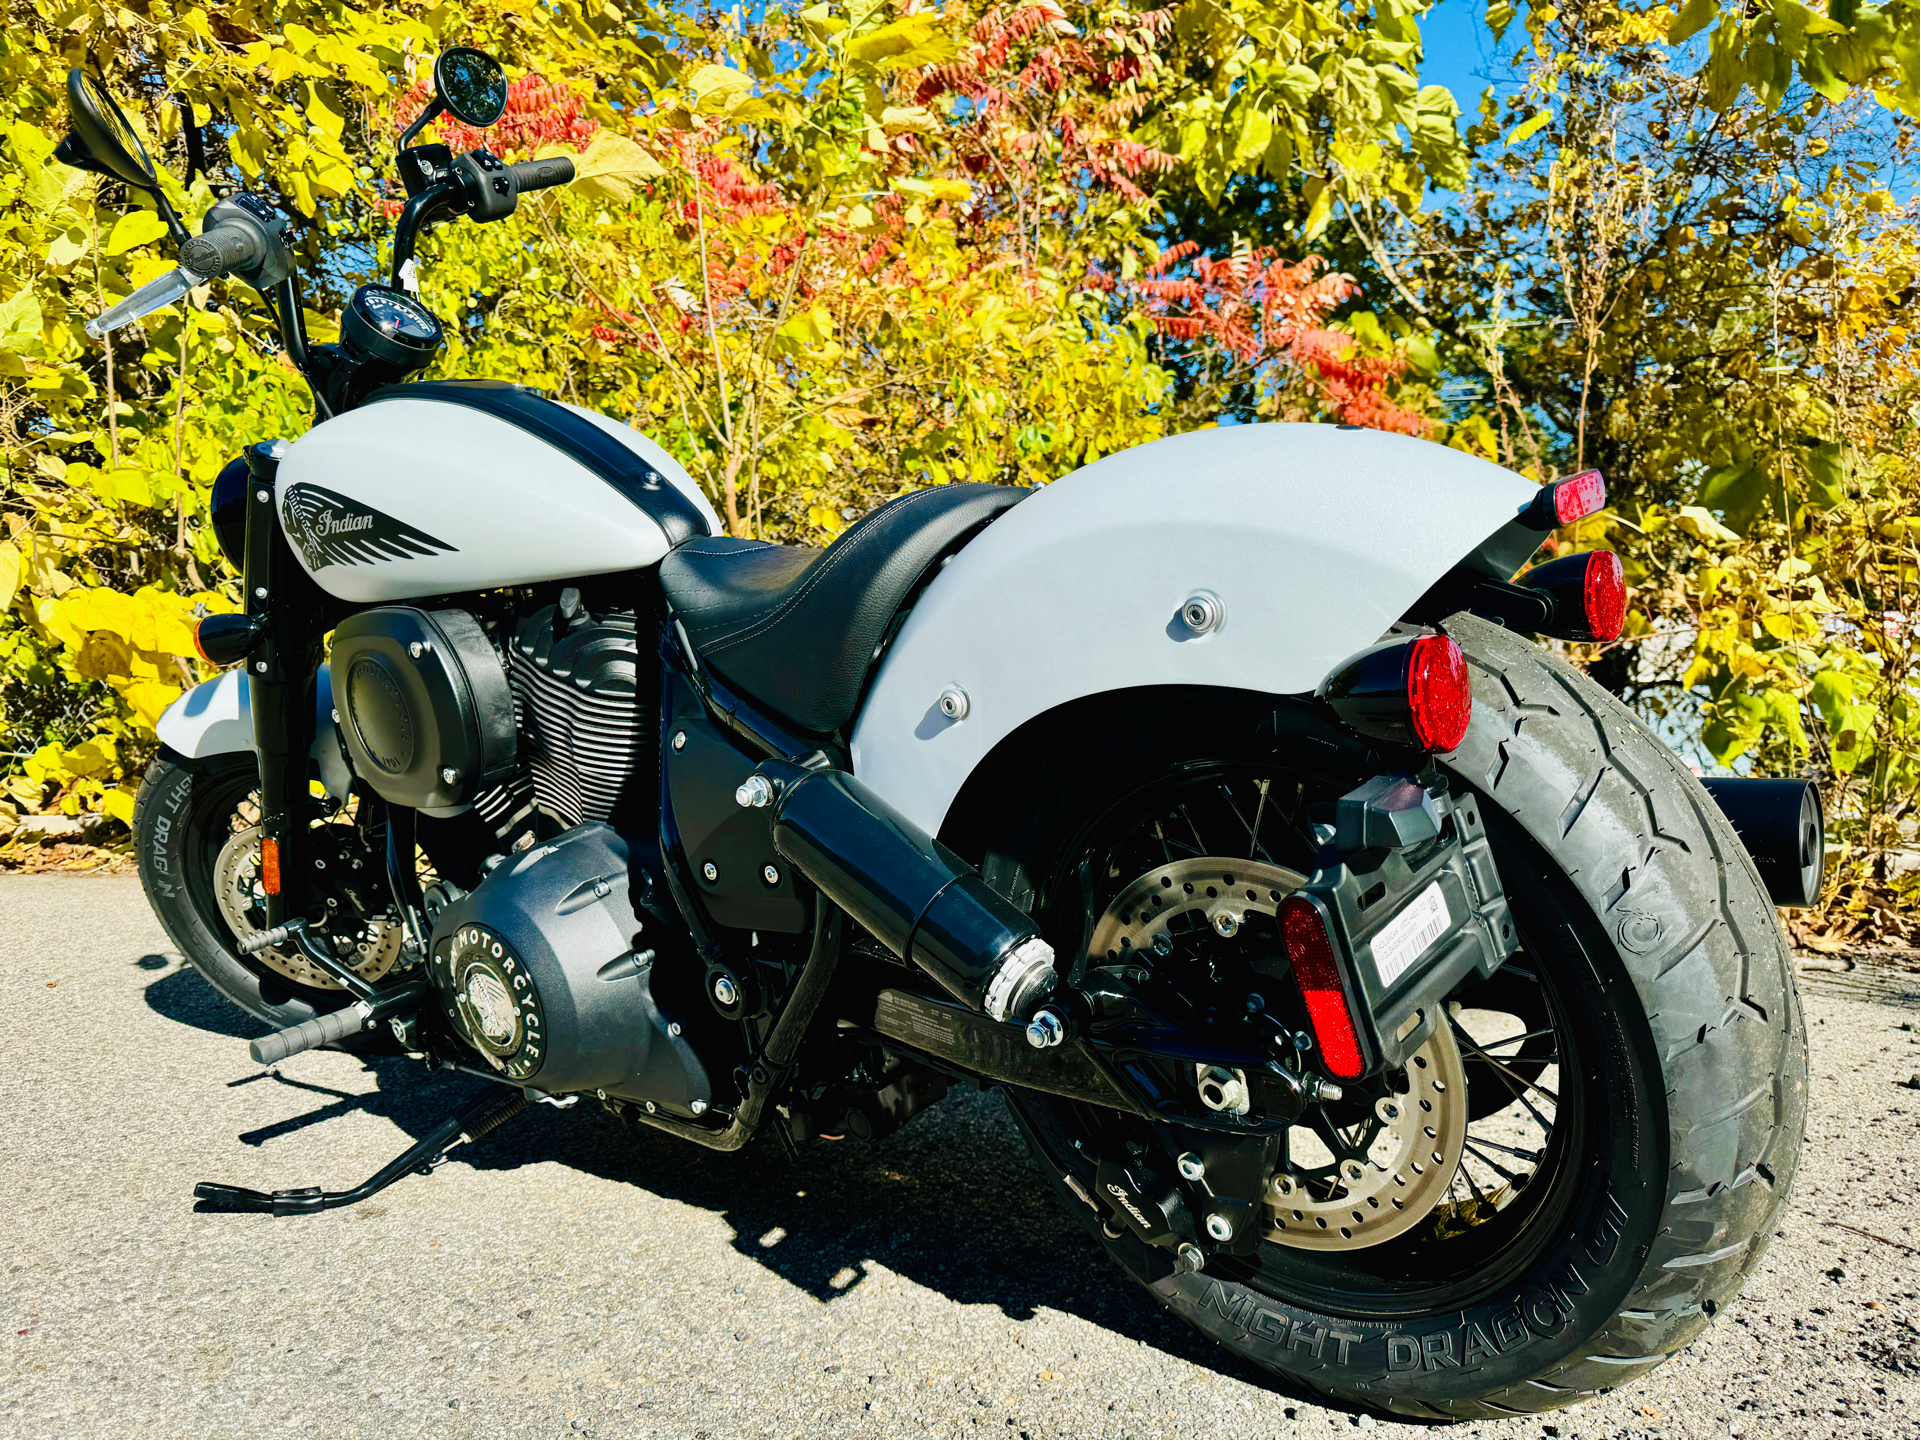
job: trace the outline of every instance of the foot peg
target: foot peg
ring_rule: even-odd
[[[358,1187],[335,1193],[313,1187],[266,1192],[209,1182],[196,1183],[194,1195],[203,1211],[269,1213],[277,1216],[300,1215],[347,1206],[362,1201],[414,1171],[426,1169],[459,1140],[474,1143],[527,1110],[531,1103],[524,1091],[497,1087],[446,1120]]]

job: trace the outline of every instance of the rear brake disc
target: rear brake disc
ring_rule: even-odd
[[[1449,1028],[1442,1025],[1407,1061],[1403,1091],[1385,1077],[1373,1082],[1372,1110],[1360,1124],[1337,1129],[1322,1110],[1312,1109],[1288,1133],[1288,1145],[1264,1196],[1269,1241],[1302,1249],[1345,1250],[1378,1245],[1411,1230],[1446,1203],[1467,1136],[1466,1081],[1458,1049]],[[1084,965],[1094,966],[1136,959],[1145,966],[1172,951],[1177,923],[1192,917],[1182,932],[1209,930],[1224,937],[1238,933],[1250,911],[1275,916],[1282,901],[1306,881],[1302,873],[1270,863],[1227,857],[1194,857],[1171,862],[1144,873],[1120,892],[1094,927]]]

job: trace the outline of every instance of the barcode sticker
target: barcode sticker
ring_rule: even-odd
[[[1372,943],[1374,962],[1384,988],[1392,986],[1449,928],[1450,916],[1440,883],[1436,880],[1375,936]]]

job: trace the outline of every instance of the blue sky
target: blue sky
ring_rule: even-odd
[[[1421,19],[1424,58],[1419,71],[1422,84],[1438,83],[1449,87],[1461,109],[1463,126],[1475,122],[1481,94],[1496,77],[1506,75],[1505,57],[1511,55],[1523,37],[1519,16],[1512,24],[1505,42],[1497,47],[1485,22],[1486,0],[1442,0]]]

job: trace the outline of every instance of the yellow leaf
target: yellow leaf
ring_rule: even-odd
[[[587,194],[619,202],[630,199],[641,182],[665,175],[665,170],[653,156],[631,139],[604,128],[595,137],[585,152],[575,158],[575,176],[571,187]],[[542,149],[542,155],[566,151]]]
[[[24,569],[24,561],[19,548],[12,541],[0,542],[0,614],[8,610],[18,589]]]
[[[123,784],[104,793],[101,799],[101,810],[107,815],[128,825],[132,824],[137,792],[130,786]]]
[[[1506,146],[1511,147],[1526,140],[1546,126],[1552,118],[1552,112],[1544,108],[1515,128],[1507,137]]]
[[[166,236],[168,232],[165,224],[155,212],[146,210],[134,210],[125,215],[116,223],[103,248],[103,254],[116,256],[136,247]]]
[[[141,681],[125,687],[122,694],[149,729],[155,727],[161,715],[182,693],[179,687],[155,681]]]
[[[831,36],[847,28],[847,21],[833,15],[829,6],[823,2],[800,12],[799,18],[811,29],[824,36]]]
[[[731,67],[710,63],[703,66],[690,77],[688,84],[695,94],[695,113],[724,112],[751,87],[750,77]]]
[[[1728,543],[1738,542],[1739,536],[1722,524],[1705,508],[1697,506],[1686,506],[1680,508],[1674,522],[1678,528],[1700,540]]]

